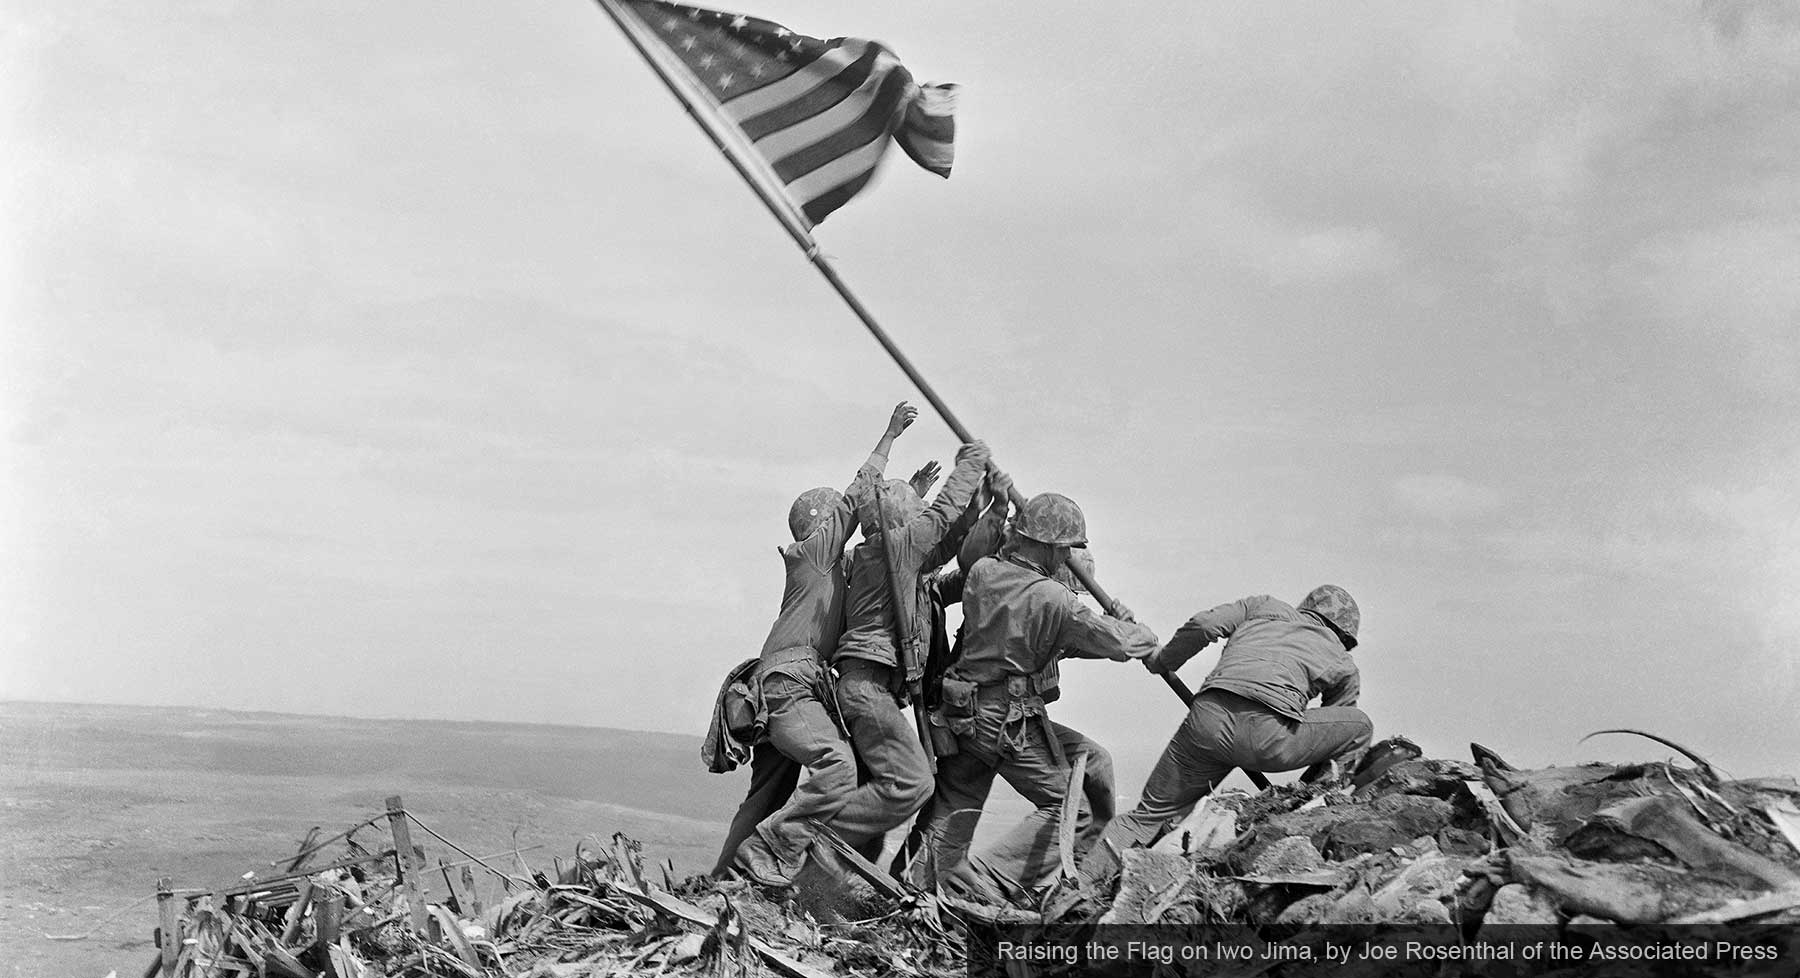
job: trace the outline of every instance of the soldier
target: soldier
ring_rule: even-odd
[[[928,633],[927,576],[954,556],[976,513],[969,508],[982,481],[990,452],[979,440],[960,447],[952,470],[929,509],[907,483],[890,480],[872,497],[859,500],[865,539],[855,550],[847,600],[846,628],[831,662],[838,672],[836,692],[841,715],[867,777],[845,793],[839,810],[825,824],[843,840],[872,857],[878,854],[884,834],[909,819],[930,797],[932,778],[929,759],[913,721],[901,709],[917,692],[925,668],[919,640]]]
[[[845,546],[858,523],[850,499],[865,493],[880,482],[894,440],[916,420],[917,409],[904,402],[896,406],[875,449],[857,473],[846,495],[826,486],[806,491],[790,507],[789,526],[795,542],[778,548],[786,569],[781,609],[765,641],[757,668],[768,743],[756,748],[752,762],[752,785],[727,837],[715,875],[729,868],[764,886],[787,886],[803,863],[819,823],[835,812],[857,783],[857,764],[852,748],[825,705],[831,701],[830,676],[824,661],[836,647],[843,626],[846,589]],[[795,788],[801,766],[809,776]],[[766,815],[785,796],[786,804]]]
[[[959,887],[990,900],[999,895],[988,874],[1000,875],[1030,889],[1056,869],[1056,831],[1068,775],[1067,754],[1087,751],[1107,769],[1096,773],[1110,781],[1110,758],[1082,734],[1048,719],[1045,705],[1058,697],[1058,657],[1064,655],[1125,661],[1150,655],[1158,644],[1151,630],[1135,622],[1102,616],[1088,609],[1057,576],[1076,550],[1086,547],[1085,519],[1077,504],[1062,495],[1046,492],[1027,501],[1000,554],[973,559],[964,583],[962,652],[945,673],[937,719],[955,736],[955,753],[942,756],[928,824],[923,831],[930,867],[940,884]],[[1037,809],[980,856],[978,869],[968,852],[979,814],[997,773]],[[966,563],[986,541],[986,534],[972,534],[963,554]],[[1102,821],[1109,812],[1090,806]]]
[[[1343,588],[1324,585],[1314,589],[1295,607],[1269,596],[1253,596],[1196,614],[1144,663],[1156,674],[1174,670],[1211,642],[1226,637],[1218,664],[1203,682],[1188,715],[1152,771],[1137,807],[1111,824],[1081,870],[1085,879],[1097,880],[1117,869],[1113,850],[1153,843],[1235,768],[1269,773],[1308,768],[1308,780],[1326,772],[1334,759],[1366,747],[1372,735],[1372,722],[1355,704],[1360,688],[1359,671],[1349,652],[1356,647],[1361,612]],[[1306,709],[1313,696],[1321,696],[1321,707]]]

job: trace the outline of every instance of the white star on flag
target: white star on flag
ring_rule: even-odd
[[[748,25],[748,18],[742,15],[739,15],[731,21],[730,26],[736,30],[741,30]]]

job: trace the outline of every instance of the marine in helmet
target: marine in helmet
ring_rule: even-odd
[[[984,443],[974,442],[960,446],[954,467],[929,507],[907,482],[888,482],[871,493],[859,486],[856,503],[865,538],[855,549],[846,601],[846,627],[831,661],[838,674],[835,690],[840,713],[865,772],[865,778],[841,796],[841,807],[825,824],[844,841],[872,857],[878,855],[886,833],[912,817],[931,795],[931,765],[913,720],[902,707],[921,692],[930,622],[929,575],[954,557],[979,512],[971,505],[984,479],[990,453]]]
[[[877,445],[844,494],[825,486],[804,491],[789,508],[788,523],[793,542],[777,548],[786,568],[780,611],[763,645],[756,669],[768,741],[753,748],[751,787],[730,828],[713,874],[721,876],[733,870],[765,886],[787,885],[803,863],[819,822],[834,813],[857,781],[857,766],[852,747],[826,706],[832,694],[826,661],[843,631],[846,588],[845,547],[858,522],[850,498],[880,482],[893,443],[916,419],[917,409],[903,401],[895,407]],[[931,465],[914,477],[924,478]]]
[[[1001,878],[1029,888],[1041,884],[1058,867],[1057,826],[1073,755],[1086,752],[1110,786],[1110,757],[1084,734],[1050,720],[1046,705],[1059,697],[1058,658],[1069,656],[1125,661],[1150,655],[1158,647],[1155,635],[1140,623],[1103,616],[1089,609],[1059,577],[1071,560],[1084,560],[1087,537],[1084,514],[1070,498],[1046,492],[1027,501],[1016,520],[999,538],[978,528],[964,546],[963,623],[959,653],[945,673],[934,723],[954,736],[954,751],[942,751],[920,859],[911,870],[917,882],[959,889],[990,900],[1003,895],[994,882]],[[1035,806],[1032,814],[973,857],[969,850],[979,815],[997,775]],[[1093,842],[1111,810],[1110,798],[1103,805],[1090,804],[1077,844]],[[985,546],[988,554],[970,553]]]
[[[1370,718],[1355,706],[1360,689],[1359,671],[1352,656],[1360,626],[1360,609],[1346,590],[1325,584],[1309,592],[1296,607],[1269,596],[1249,597],[1196,614],[1144,663],[1156,674],[1173,671],[1214,640],[1226,639],[1217,664],[1201,685],[1192,707],[1151,773],[1136,808],[1114,820],[1102,837],[1111,846],[1096,846],[1082,869],[1083,877],[1096,880],[1117,868],[1110,852],[1136,845],[1149,845],[1188,814],[1199,799],[1211,792],[1234,768],[1268,773],[1307,769],[1309,779],[1327,771],[1332,760],[1366,747],[1373,733]],[[1307,708],[1315,696],[1321,705]]]

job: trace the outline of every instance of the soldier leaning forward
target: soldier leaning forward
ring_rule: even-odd
[[[992,900],[1001,895],[985,874],[991,870],[1026,888],[1037,886],[1057,867],[1056,826],[1068,777],[1067,754],[1091,742],[1077,732],[1050,721],[1045,705],[1057,697],[1057,658],[1061,654],[1126,661],[1147,656],[1157,648],[1156,637],[1142,624],[1102,616],[1086,607],[1055,575],[1070,559],[1071,549],[1086,546],[1085,518],[1073,501],[1052,492],[1028,500],[1001,555],[974,560],[964,580],[962,653],[944,675],[938,719],[954,736],[955,753],[942,756],[925,836],[927,868],[940,884]],[[982,855],[983,871],[973,866],[968,853],[978,818],[996,774],[1037,807]]]
[[[846,584],[843,551],[858,522],[851,501],[880,483],[893,441],[915,420],[918,410],[903,402],[895,408],[882,437],[844,495],[826,486],[803,493],[790,508],[789,527],[795,541],[778,549],[786,566],[781,610],[766,639],[757,668],[767,741],[752,754],[752,784],[727,836],[714,875],[733,870],[767,887],[787,885],[803,863],[820,821],[834,814],[857,782],[857,764],[852,748],[827,706],[831,699],[830,675],[824,663],[843,631]],[[796,787],[801,767],[809,776]]]
[[[1137,806],[1114,821],[1081,869],[1084,880],[1097,881],[1118,870],[1114,851],[1154,843],[1235,769],[1271,773],[1307,768],[1303,781],[1327,774],[1337,759],[1353,755],[1369,745],[1373,727],[1367,714],[1356,707],[1361,675],[1350,653],[1357,645],[1361,610],[1344,588],[1322,584],[1295,606],[1266,595],[1252,596],[1196,614],[1144,663],[1154,673],[1171,672],[1215,640],[1227,639],[1217,665],[1202,684],[1188,714],[1152,770]],[[1307,708],[1313,697],[1321,698],[1321,706]]]

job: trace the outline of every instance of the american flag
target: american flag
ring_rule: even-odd
[[[659,0],[617,0],[647,30],[643,32],[674,56],[722,114],[754,148],[811,227],[867,186],[892,136],[919,166],[947,178],[952,165],[955,85],[918,84],[894,55],[878,42],[853,38],[817,39],[798,34],[770,21]]]

